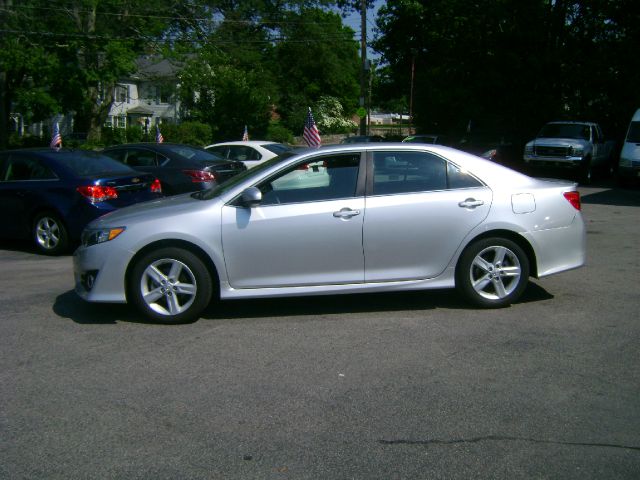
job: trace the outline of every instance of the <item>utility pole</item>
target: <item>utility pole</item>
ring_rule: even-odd
[[[361,0],[360,4],[361,16],[361,59],[362,63],[361,70],[361,83],[359,105],[361,109],[365,109],[365,103],[367,83],[366,79],[367,71],[367,53],[366,34],[367,30],[366,15],[366,0]],[[360,135],[366,135],[367,123],[366,114],[360,118]]]
[[[410,92],[409,115],[409,128],[408,135],[412,135],[413,125],[413,104],[414,88],[415,66],[415,56],[416,55],[412,54],[411,67],[411,73]]]

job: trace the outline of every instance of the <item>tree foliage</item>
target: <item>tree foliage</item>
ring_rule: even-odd
[[[640,105],[640,73],[638,57],[631,52],[639,45],[640,19],[640,3],[629,0],[398,0],[380,8],[378,22],[379,33],[375,45],[386,65],[382,75],[380,91],[387,100],[394,98],[393,91],[408,96],[410,90],[412,62],[414,66],[414,109],[416,122],[423,130],[462,131],[470,121],[479,128],[508,133],[528,135],[546,121],[561,117],[591,118],[607,124],[614,131],[627,122],[632,111]]]
[[[350,114],[353,104],[352,92],[356,81],[358,60],[352,31],[343,27],[338,14],[322,10],[339,6],[346,11],[352,8],[346,0],[194,0],[187,2],[175,0],[75,0],[53,0],[47,3],[37,0],[0,0],[3,15],[0,19],[0,50],[1,144],[6,144],[9,111],[26,112],[28,122],[49,119],[53,114],[73,112],[76,129],[97,137],[112,103],[115,83],[134,72],[134,60],[141,54],[157,53],[180,58],[187,65],[180,79],[180,93],[186,118],[210,124],[215,139],[236,138],[245,124],[256,134],[266,134],[272,116],[280,115],[282,126],[300,129],[299,113],[325,94],[337,96]]]

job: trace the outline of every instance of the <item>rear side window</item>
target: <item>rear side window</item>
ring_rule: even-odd
[[[215,147],[212,147],[207,149],[207,151],[219,156],[222,158],[228,158],[228,154],[229,148],[228,146],[219,146]]]
[[[413,193],[453,189],[481,187],[482,183],[466,171],[438,156],[425,152],[374,152],[374,164],[373,195]]]
[[[254,160],[261,160],[262,155],[254,149],[248,146],[231,146],[229,150],[229,158],[233,160],[241,161]]]
[[[469,173],[463,170],[459,167],[453,164],[449,163],[447,167],[448,184],[448,188],[453,189],[471,188],[484,186],[483,184]]]
[[[391,152],[374,152],[374,166],[373,195],[380,195],[443,190],[447,188],[447,165],[444,159],[425,152]]]
[[[127,151],[127,155],[125,157],[125,163],[130,166],[134,168],[139,167],[153,167],[157,166],[156,153],[148,150],[140,149],[132,149]]]
[[[57,177],[54,173],[48,166],[44,165],[40,159],[22,156],[10,156],[7,162],[6,168],[4,172],[4,181],[17,181],[40,180],[47,180],[56,179]]]

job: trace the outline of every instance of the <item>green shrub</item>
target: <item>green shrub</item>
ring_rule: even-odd
[[[266,137],[266,139],[276,142],[283,143],[294,143],[294,138],[293,133],[279,122],[271,122],[268,127]]]

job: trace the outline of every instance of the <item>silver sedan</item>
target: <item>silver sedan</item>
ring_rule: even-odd
[[[76,293],[90,302],[129,302],[151,320],[170,324],[196,320],[213,299],[227,299],[413,290],[456,287],[465,299],[480,307],[502,307],[517,301],[531,277],[540,278],[584,265],[586,232],[575,182],[534,179],[484,159],[446,147],[432,145],[376,143],[325,147],[285,154],[242,173],[215,189],[161,199],[122,209],[99,218],[87,227],[74,257]]]

